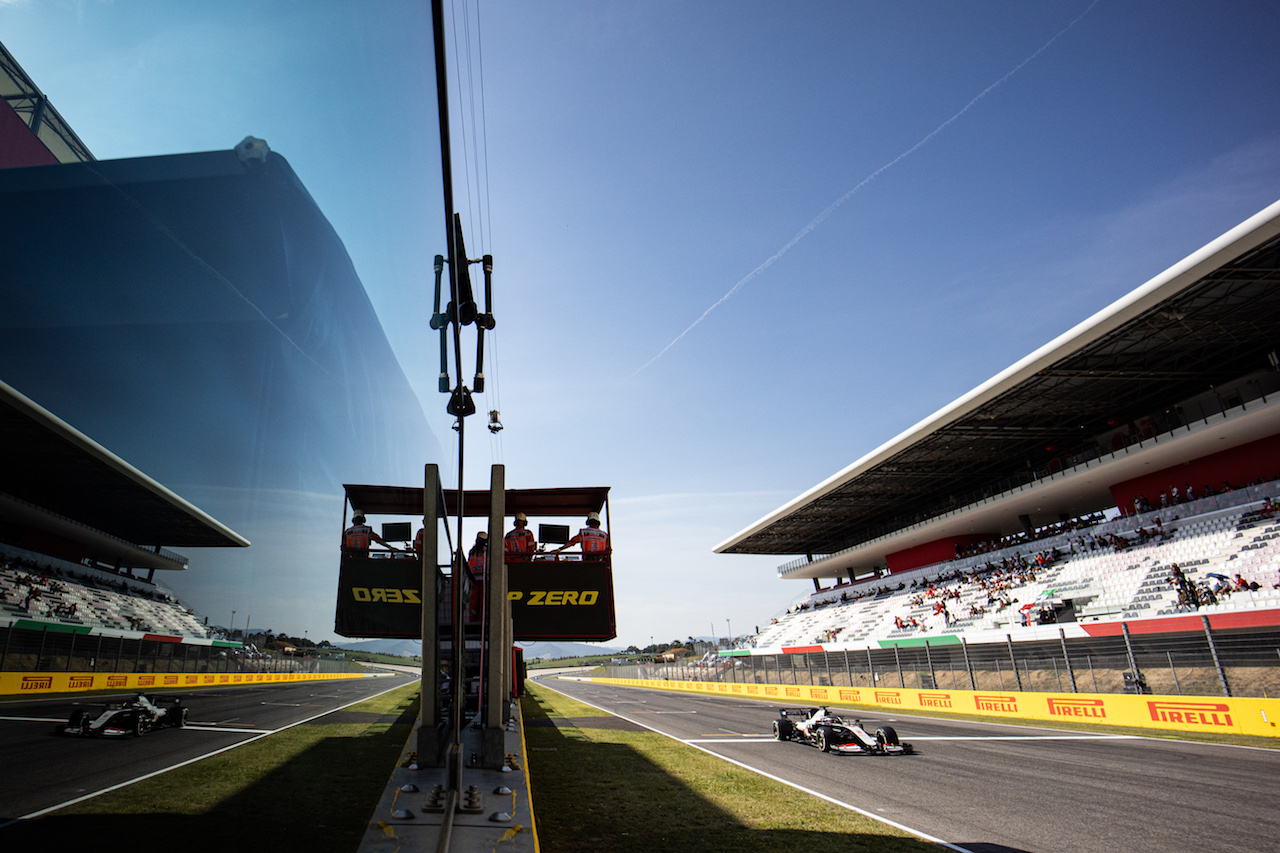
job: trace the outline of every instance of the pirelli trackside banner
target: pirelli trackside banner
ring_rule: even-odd
[[[785,685],[592,678],[591,681],[704,693],[728,694],[791,704],[868,705],[904,711],[923,710],[973,714],[984,716],[1116,725],[1136,728],[1224,733],[1280,737],[1280,699],[1110,694],[1075,694],[864,687]]]
[[[29,695],[50,694],[96,690],[115,690],[149,692],[188,687],[238,686],[248,684],[268,684],[364,677],[362,673],[320,674],[304,673],[125,673],[8,672],[0,672],[0,695]]]
[[[542,561],[508,564],[508,592],[516,640],[608,640],[617,636],[610,562],[606,561]],[[421,637],[421,565],[415,560],[377,559],[343,556],[341,564],[334,632],[345,637],[415,638]]]

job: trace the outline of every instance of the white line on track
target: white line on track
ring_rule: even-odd
[[[539,681],[541,685],[572,699],[681,743],[685,743],[693,748],[719,759],[833,804],[881,822],[925,840],[941,845],[957,853],[973,853],[968,849],[943,840],[875,813],[834,798],[763,770],[727,757],[698,745],[705,741],[685,740],[658,730],[639,721],[614,712],[578,697],[574,697],[560,691],[545,681]],[[717,739],[714,743],[725,743]]]
[[[725,744],[750,743],[771,743],[776,741],[774,737],[723,737],[711,738],[683,739],[682,742],[690,744],[706,743]]]
[[[66,717],[51,718],[41,717],[8,716],[0,716],[0,721],[27,722],[66,723]]]
[[[232,745],[172,765],[64,802],[0,823],[0,830],[19,821],[33,819],[55,811],[93,798],[163,774],[254,742],[259,739],[311,721],[385,694],[402,686],[402,684],[393,686],[370,696],[356,699],[342,706],[322,712],[274,730],[253,730],[254,736]],[[219,731],[229,731],[224,728]]]
[[[1140,736],[1112,734],[1082,734],[1080,735],[1047,735],[973,736],[913,736],[912,741],[1032,741],[1055,740],[1099,740],[1140,739]]]

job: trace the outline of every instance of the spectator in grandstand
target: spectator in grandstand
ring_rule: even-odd
[[[366,522],[366,517],[358,511],[353,517],[353,525],[344,532],[342,549],[346,553],[358,556],[367,556],[372,542],[376,541],[390,550],[397,550],[386,543]]]
[[[504,557],[507,562],[521,562],[528,561],[535,552],[537,547],[534,535],[528,528],[528,522],[526,514],[522,512],[515,514],[513,529],[507,532],[504,537]]]
[[[598,512],[592,512],[588,514],[585,527],[567,543],[555,551],[558,553],[580,544],[585,559],[601,559],[610,549],[608,533],[600,529],[601,522]]]
[[[1235,591],[1257,591],[1261,586],[1255,581],[1249,581],[1243,578],[1241,574],[1237,573],[1234,578],[1234,585]]]

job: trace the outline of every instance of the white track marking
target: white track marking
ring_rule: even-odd
[[[396,685],[373,695],[355,700],[336,708],[322,712],[274,730],[253,730],[254,736],[232,745],[172,765],[64,802],[13,819],[0,824],[0,830],[19,821],[32,819],[101,795],[203,760],[254,742],[259,739],[320,718],[364,701],[372,699],[399,688],[404,685]]]
[[[639,721],[614,712],[578,697],[570,696],[542,680],[540,684],[568,698],[577,701],[681,743],[685,744],[706,754],[790,787],[838,806],[878,821],[920,838],[943,846],[957,853],[973,853],[969,849],[956,845],[890,819],[821,793],[747,764],[732,759],[698,745],[703,741],[686,740],[658,730]],[[714,743],[725,743],[717,739]]]

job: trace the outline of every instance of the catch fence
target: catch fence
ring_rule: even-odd
[[[47,625],[40,629],[0,627],[0,672],[143,673],[283,673],[338,674],[358,670],[359,665],[351,661],[280,655],[253,654],[236,646],[187,643],[90,634],[52,629]]]
[[[1267,697],[1280,691],[1280,631],[1227,632],[1210,630],[1206,622],[1203,633],[1136,635],[1124,628],[1118,637],[1068,638],[1060,630],[1058,640],[1029,641],[974,644],[950,637],[876,649],[819,651],[779,654],[739,654],[720,658],[708,664],[677,660],[605,668],[608,677],[674,681],[702,681],[789,685],[886,687],[1072,693],[1148,693],[1160,695]]]

